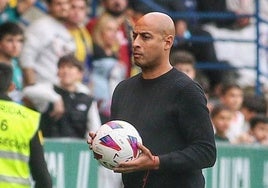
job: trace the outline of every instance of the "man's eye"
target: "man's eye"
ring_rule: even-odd
[[[150,38],[150,36],[144,35],[141,37],[145,40],[151,39]]]

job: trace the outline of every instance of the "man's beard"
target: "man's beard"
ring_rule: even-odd
[[[124,14],[125,9],[121,10],[107,10],[107,12],[111,15],[115,17],[118,17]]]

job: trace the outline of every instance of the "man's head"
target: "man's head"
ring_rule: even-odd
[[[66,21],[66,20],[68,17],[70,9],[70,4],[69,0],[47,0],[48,10],[49,14],[55,18],[62,21]]]
[[[173,44],[175,32],[174,24],[172,19],[167,15],[162,13],[156,12],[145,14],[145,15],[138,20],[135,25],[133,31],[133,55],[135,64],[141,67],[143,70],[147,68],[157,67],[161,64],[169,64],[169,58],[170,50]]]
[[[117,17],[120,16],[124,15],[125,12],[128,6],[128,0],[102,0],[102,4],[105,10],[106,11],[113,16]]]
[[[10,61],[11,58],[17,57],[20,55],[22,48],[24,38],[23,34],[23,30],[20,26],[15,23],[11,22],[7,22],[0,25],[0,56],[2,60],[6,61]]]
[[[13,72],[12,71],[12,67],[10,65],[3,63],[0,62],[0,93],[2,94],[6,94],[8,92],[9,88],[12,83],[12,76]]]
[[[87,1],[85,0],[70,0],[70,4],[71,6],[68,18],[68,21],[72,24],[78,25],[84,23],[86,21],[87,13]]]

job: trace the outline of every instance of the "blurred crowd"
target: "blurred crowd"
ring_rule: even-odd
[[[1,0],[0,5],[0,62],[10,64],[13,68],[13,74],[14,90],[9,93],[10,97],[15,101],[42,113],[40,127],[45,137],[59,137],[86,138],[89,131],[96,131],[101,124],[109,121],[111,97],[114,89],[119,82],[132,76],[139,72],[139,68],[132,63],[131,31],[133,23],[142,15],[155,10],[187,13],[196,12],[212,12],[218,11],[228,13],[228,17],[224,19],[207,18],[199,19],[195,17],[173,16],[176,29],[176,38],[171,52],[170,61],[173,66],[198,82],[203,88],[207,96],[208,104],[215,132],[215,138],[220,141],[226,141],[234,144],[241,143],[268,144],[267,90],[265,82],[261,85],[263,90],[261,94],[255,94],[255,82],[247,82],[250,76],[236,68],[235,62],[229,59],[219,58],[219,49],[215,46],[213,28],[221,31],[236,32],[245,32],[254,25],[255,21],[249,14],[254,14],[254,0],[242,1],[237,0],[231,1],[160,0],[148,1],[124,0],[100,0],[96,11],[96,15],[90,16],[92,12],[91,1],[83,0],[50,0],[38,1],[45,4],[46,10],[42,15],[23,25],[21,20],[23,16],[33,10],[37,0]],[[215,65],[224,66],[224,69],[203,69],[196,66],[202,64],[208,66]],[[261,16],[267,19],[267,10],[263,8],[266,2],[261,0]],[[193,40],[199,37],[205,37],[205,41]],[[237,59],[241,58],[238,49],[236,53]],[[267,52],[261,55],[266,58],[267,67]],[[225,56],[229,51],[225,49]],[[244,66],[250,66],[245,62]],[[242,77],[245,81],[241,82]]]

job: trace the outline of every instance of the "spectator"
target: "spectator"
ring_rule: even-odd
[[[222,87],[220,97],[220,103],[224,104],[225,106],[229,107],[232,112],[233,116],[232,117],[231,124],[227,132],[227,136],[232,144],[234,142],[240,134],[243,133],[244,127],[244,116],[241,111],[240,111],[243,100],[244,95],[243,91],[241,87],[235,83],[225,83]]]
[[[262,114],[258,114],[250,119],[250,127],[249,131],[241,135],[238,140],[238,143],[245,143],[250,144],[254,143],[258,144],[267,145],[268,147],[268,117]]]
[[[11,97],[13,101],[20,103],[22,103],[22,93],[21,93],[23,85],[23,78],[22,71],[17,58],[21,53],[24,37],[23,30],[18,24],[11,22],[6,22],[0,25],[0,62],[12,65],[13,71],[13,76],[12,80],[15,85],[15,89],[11,92],[9,92],[9,96]]]
[[[87,1],[85,0],[72,0],[70,1],[71,7],[69,15],[68,20],[65,25],[68,29],[73,37],[76,47],[75,55],[78,60],[83,63],[84,69],[84,74],[82,82],[86,85],[90,84],[89,83],[89,75],[90,77],[89,67],[91,63],[91,58],[93,54],[93,48],[92,37],[85,25],[85,24],[87,20]]]
[[[86,94],[79,92],[76,84],[77,80],[81,79],[83,72],[82,70],[83,68],[82,64],[72,55],[65,55],[59,59],[58,66],[58,76],[60,81],[59,85],[55,85],[43,83],[36,84],[32,86],[25,87],[24,92],[26,98],[33,103],[36,108],[42,113],[41,123],[40,127],[45,137],[62,137],[83,138],[87,135],[89,131],[96,131],[100,125],[100,121],[98,113],[97,106],[96,102],[90,97]],[[60,116],[55,116],[53,111],[55,103],[63,103],[64,113]]]
[[[243,114],[245,118],[245,120],[244,131],[248,131],[249,127],[250,127],[249,124],[250,119],[258,114],[267,114],[267,102],[264,96],[253,94],[248,94],[244,96],[243,102],[240,110]]]
[[[132,66],[131,55],[131,38],[130,33],[132,29],[131,22],[130,24],[130,19],[127,14],[128,2],[128,0],[101,0],[103,11],[100,16],[92,19],[87,23],[87,28],[92,34],[94,26],[97,22],[99,17],[104,14],[107,14],[113,17],[117,22],[119,27],[117,33],[117,38],[120,43],[118,57],[120,61],[124,64],[127,69],[125,77],[127,78],[127,77],[131,76]]]
[[[227,132],[230,127],[230,125],[232,118],[232,112],[229,108],[222,104],[217,104],[219,105],[214,106],[210,114],[214,129],[215,133],[215,141],[220,141],[229,142],[229,140],[227,136]]]
[[[73,37],[76,45],[76,48],[75,55],[78,60],[84,64],[85,64],[88,59],[89,58],[87,57],[92,55],[92,39],[90,34],[86,28],[85,25],[86,20],[87,22],[87,1],[85,0],[70,0],[71,7],[70,10],[67,22],[65,24],[68,29]]]
[[[22,15],[28,11],[34,4],[37,1],[35,0],[1,0],[0,3],[0,24],[1,24],[8,21],[15,22],[19,22]]]
[[[25,85],[30,85],[41,82],[50,82],[54,84],[58,82],[57,73],[57,63],[60,57],[71,52],[75,51],[75,45],[72,37],[67,29],[64,25],[66,21],[69,14],[70,7],[69,0],[47,0],[48,10],[48,14],[40,18],[29,25],[25,32],[26,38],[25,42],[20,58],[20,62],[23,70],[25,81]]]
[[[179,51],[174,51],[171,53],[170,60],[171,65],[178,70],[179,70],[182,72],[183,72],[192,79],[194,80],[196,76],[196,72],[195,65],[196,61],[194,56],[189,52],[181,50],[177,50]]]
[[[11,87],[12,83],[12,67],[4,63],[0,63],[0,102],[1,106],[0,110],[1,124],[0,138],[1,136],[0,153],[0,187],[20,187],[31,188],[31,176],[35,183],[34,188],[52,188],[52,181],[48,171],[44,156],[43,148],[40,142],[38,131],[39,121],[40,114],[21,105],[13,102],[11,100],[7,95],[7,93]],[[21,112],[19,113],[11,113],[13,112]]]
[[[93,45],[94,49],[93,51],[93,55],[91,59],[92,63],[92,69],[90,77],[92,91],[95,98],[98,102],[99,110],[102,121],[102,123],[106,123],[110,117],[110,107],[111,99],[113,91],[117,84],[125,78],[125,74],[126,70],[125,66],[119,59],[119,42],[116,37],[117,32],[118,28],[118,22],[111,16],[106,14],[101,16],[96,24],[94,28],[93,35]]]

